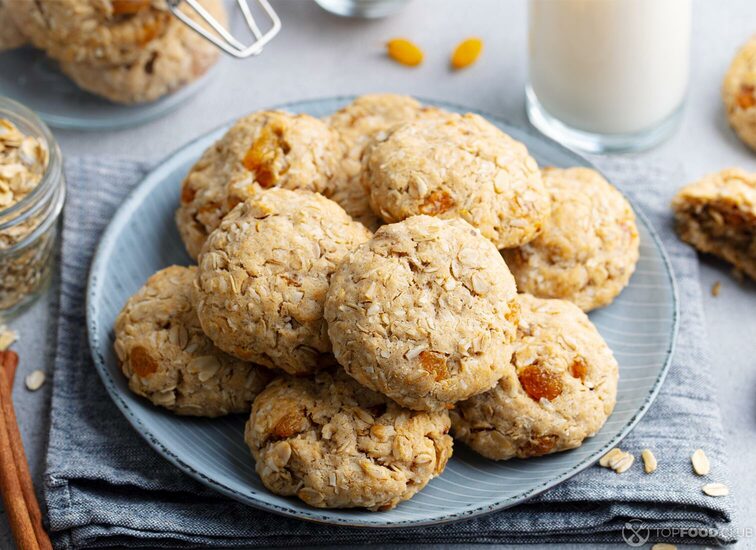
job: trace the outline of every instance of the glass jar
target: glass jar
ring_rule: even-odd
[[[529,85],[527,91],[528,116],[532,124],[544,133],[566,145],[592,152],[621,152],[647,148],[670,136],[677,126],[681,115],[688,84],[691,26],[691,0],[530,0],[529,19]]]
[[[18,313],[30,304],[41,294],[50,278],[58,229],[58,222],[65,199],[65,183],[60,149],[49,129],[34,113],[19,103],[0,96],[0,119],[6,119],[13,123],[23,135],[37,139],[47,151],[48,161],[42,177],[35,187],[14,204],[0,210],[0,321]]]

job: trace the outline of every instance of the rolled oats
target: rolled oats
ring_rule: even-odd
[[[35,391],[42,387],[43,384],[45,383],[46,377],[45,373],[41,370],[36,370],[28,374],[25,378],[25,384],[28,390]]]
[[[706,495],[714,497],[718,497],[725,496],[729,495],[729,488],[725,484],[719,483],[709,483],[702,486],[702,490]]]
[[[710,474],[710,463],[708,458],[705,453],[702,449],[698,449],[691,455],[691,462],[694,470],[697,475],[702,476]]]
[[[653,453],[650,449],[644,449],[641,454],[644,464],[644,470],[647,474],[655,472],[657,468],[657,460]]]

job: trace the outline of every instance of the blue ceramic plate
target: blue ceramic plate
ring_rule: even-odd
[[[109,393],[129,421],[157,452],[197,480],[245,504],[298,518],[339,524],[386,527],[440,523],[482,514],[512,506],[571,477],[592,464],[630,431],[650,406],[660,387],[670,362],[677,328],[677,305],[675,285],[667,257],[651,226],[639,210],[640,260],[630,284],[612,305],[589,315],[619,360],[621,374],[616,409],[601,431],[576,450],[534,459],[493,462],[476,455],[459,444],[445,471],[414,498],[387,512],[375,513],[353,510],[321,510],[308,507],[297,499],[277,496],[265,490],[254,471],[253,461],[243,439],[244,417],[233,417],[209,421],[174,416],[130,393],[113,351],[113,321],[126,301],[154,272],[169,265],[190,263],[173,222],[181,181],[199,155],[225,132],[224,126],[181,148],[153,170],[122,205],[107,229],[96,254],[89,281],[87,310],[90,344],[96,367]],[[543,136],[488,118],[509,134],[525,143],[539,164],[561,166],[590,165],[586,160]],[[328,115],[352,98],[334,98],[288,104],[281,108],[318,116]],[[449,105],[440,105],[451,110],[465,110]]]

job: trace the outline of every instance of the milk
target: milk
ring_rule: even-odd
[[[599,134],[631,134],[649,130],[672,115],[683,103],[688,80],[691,15],[691,0],[530,0],[529,33],[530,86],[542,108],[550,115],[573,129]]]

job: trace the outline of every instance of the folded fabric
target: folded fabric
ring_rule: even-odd
[[[597,160],[605,173],[642,207],[661,236],[671,259],[679,288],[681,323],[673,364],[658,397],[646,415],[621,446],[638,456],[645,447],[656,449],[661,467],[652,475],[644,475],[639,467],[620,475],[594,466],[525,504],[496,513],[448,525],[382,530],[321,525],[279,516],[238,504],[194,481],[154,452],[136,433],[108,397],[91,361],[86,337],[85,292],[87,272],[100,235],[125,195],[140,181],[149,166],[123,159],[79,158],[67,162],[69,196],[64,216],[59,323],[45,489],[50,526],[57,548],[84,548],[110,546],[141,547],[246,546],[390,543],[622,542],[628,538],[717,544],[734,541],[731,497],[711,498],[701,492],[702,480],[691,474],[690,453],[702,447],[713,462],[717,480],[727,482],[727,462],[719,409],[712,392],[696,255],[672,233],[668,202],[679,179],[667,170],[629,160]]]

